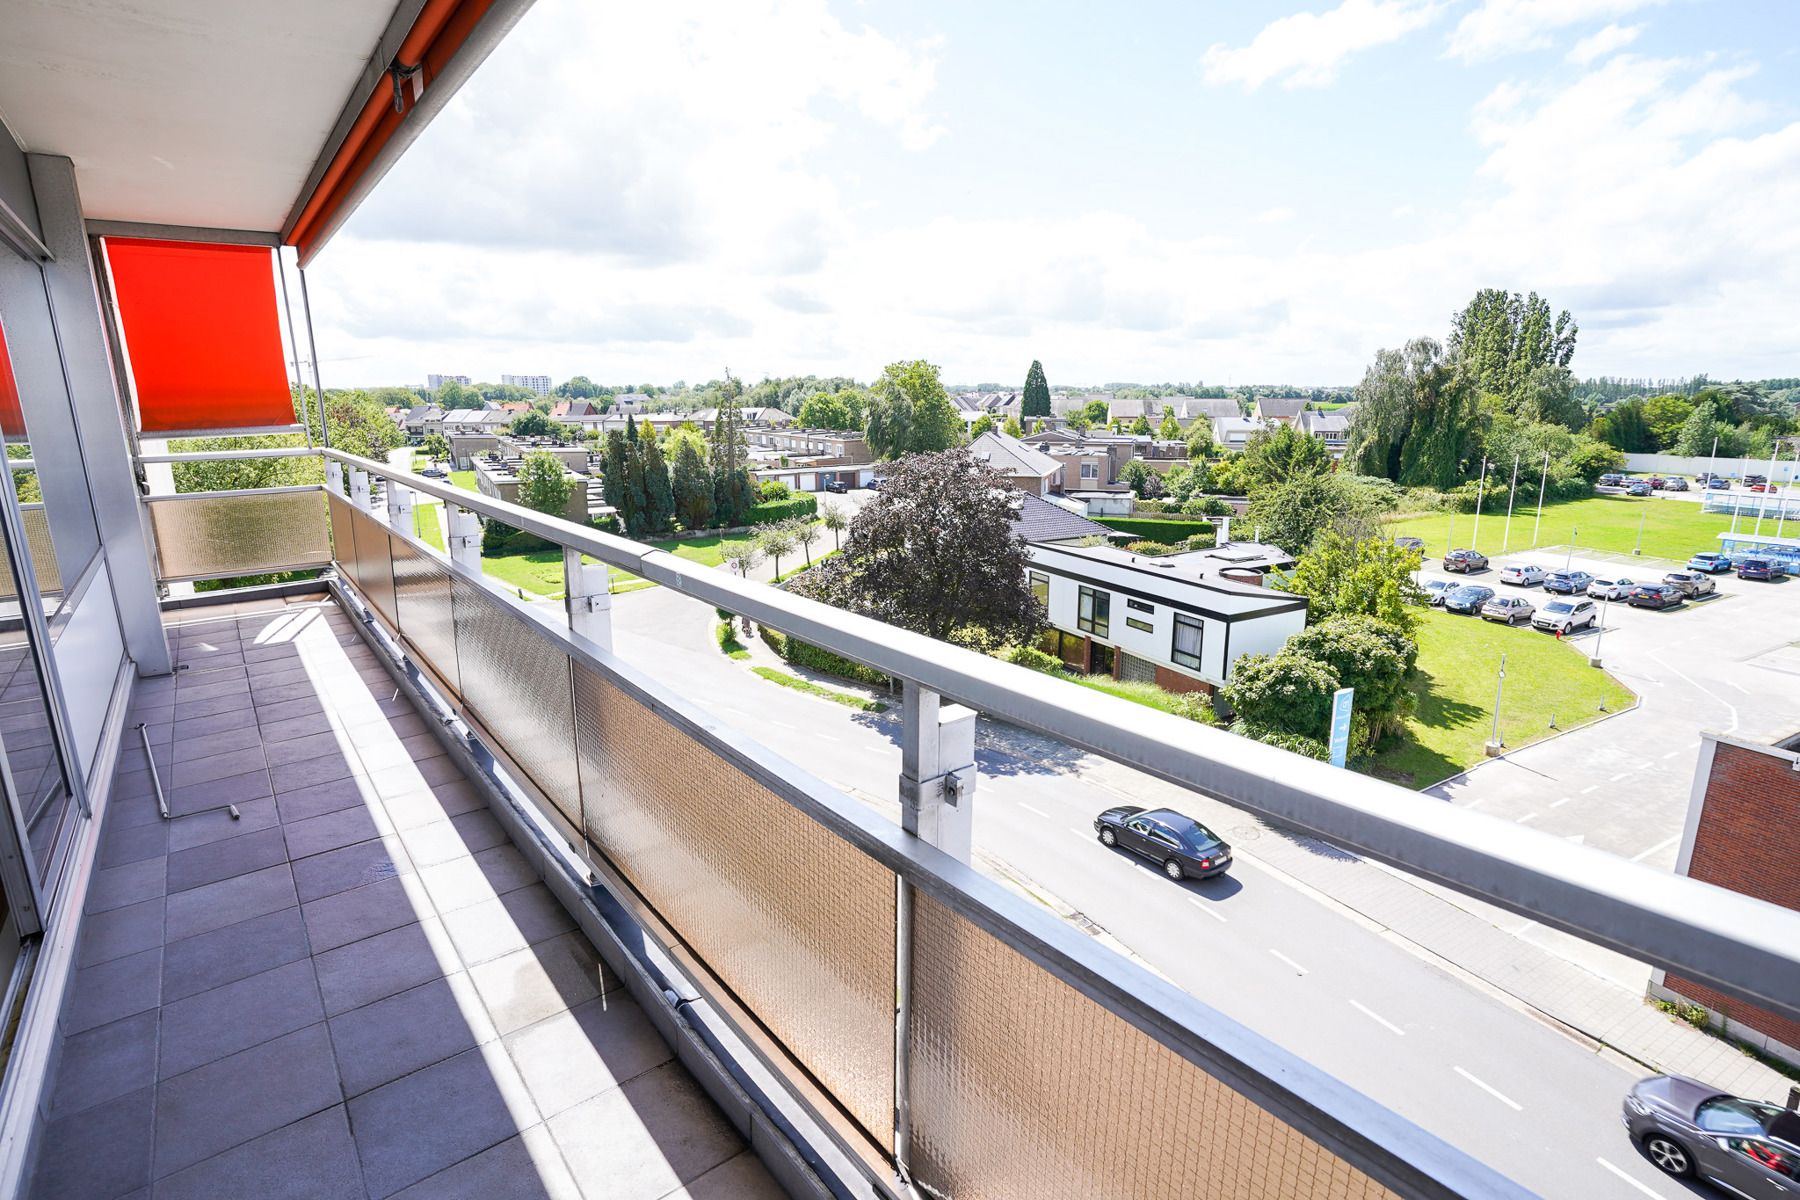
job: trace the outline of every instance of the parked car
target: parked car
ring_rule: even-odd
[[[1730,490],[1732,485],[1729,481],[1719,477],[1715,476],[1708,479],[1706,485],[1709,489],[1716,490]]]
[[[419,472],[422,476],[432,478],[446,478],[448,473],[443,469],[435,467],[428,467]]]
[[[1444,599],[1442,607],[1447,611],[1467,615],[1478,613],[1495,595],[1494,589],[1479,585],[1463,585],[1450,592]]]
[[[850,487],[843,481],[838,479],[834,479],[824,484],[824,490],[831,493],[838,494],[846,494]]]
[[[1690,490],[1690,486],[1688,482],[1685,478],[1676,477],[1668,480],[1666,486],[1666,490],[1676,492],[1686,492]]]
[[[1531,623],[1534,628],[1547,632],[1559,632],[1566,635],[1594,626],[1597,621],[1597,606],[1590,599],[1570,599],[1548,601],[1532,615]]]
[[[1623,578],[1613,579],[1597,579],[1590,582],[1585,591],[1586,595],[1594,599],[1621,600],[1627,598],[1630,592],[1636,585],[1632,580]]]
[[[884,486],[885,479],[881,477],[875,477],[870,479],[866,486],[869,490],[878,491]]]
[[[1489,565],[1487,557],[1472,549],[1453,549],[1446,554],[1443,560],[1443,568],[1450,572],[1468,573],[1487,570]]]
[[[1660,476],[1652,476],[1648,481],[1650,487],[1654,490],[1662,490],[1666,488],[1669,481]]]
[[[1410,549],[1423,550],[1424,546],[1423,539],[1416,537],[1395,537],[1392,543],[1397,547],[1403,549]]]
[[[1501,622],[1510,625],[1529,622],[1534,614],[1534,605],[1522,596],[1497,596],[1483,605],[1479,615],[1485,620]]]
[[[1690,557],[1686,565],[1688,569],[1713,574],[1728,573],[1734,568],[1730,555],[1717,552],[1699,552]]]
[[[1778,1197],[1800,1188],[1800,1113],[1768,1103],[1736,1097],[1688,1076],[1658,1075],[1641,1080],[1629,1089],[1622,1104],[1622,1118],[1631,1138],[1658,1169],[1675,1178],[1698,1176],[1740,1197]]]
[[[1646,497],[1652,495],[1652,489],[1648,482],[1641,480],[1633,480],[1626,486],[1627,494],[1636,497]]]
[[[1441,607],[1447,595],[1461,586],[1449,580],[1436,578],[1424,580],[1421,586],[1426,595],[1429,605],[1433,607]]]
[[[1594,580],[1594,576],[1584,571],[1576,570],[1558,570],[1550,573],[1544,580],[1543,587],[1545,591],[1561,594],[1574,595],[1583,594]]]
[[[1660,610],[1678,606],[1684,601],[1685,597],[1680,589],[1668,584],[1650,583],[1636,586],[1626,601],[1632,607],[1642,607]]]
[[[1763,558],[1746,558],[1736,564],[1736,573],[1739,579],[1762,581],[1776,581],[1785,577],[1786,571],[1782,564],[1775,560]]]
[[[1698,572],[1672,572],[1664,576],[1662,582],[1675,587],[1687,597],[1691,599],[1710,594],[1717,590],[1715,581],[1709,574]]]
[[[1159,863],[1164,873],[1174,880],[1214,877],[1227,871],[1232,861],[1231,847],[1203,825],[1189,817],[1169,809],[1146,810],[1139,806],[1120,806],[1103,811],[1093,822],[1101,842],[1109,847],[1119,847]]]
[[[1766,477],[1760,474],[1746,474],[1743,479],[1744,483],[1753,487],[1767,483]]]
[[[1597,486],[1606,487],[1616,487],[1623,486],[1625,482],[1625,477],[1616,473],[1608,473],[1598,477]]]
[[[1502,583],[1524,586],[1534,586],[1543,582],[1546,576],[1545,570],[1533,564],[1520,564],[1503,568],[1499,578]]]

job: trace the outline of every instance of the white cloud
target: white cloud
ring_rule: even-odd
[[[1555,44],[1552,34],[1577,24],[1624,15],[1665,2],[1662,0],[1483,0],[1478,8],[1464,16],[1450,35],[1446,53],[1470,63],[1521,51],[1544,48]]]
[[[1213,85],[1240,84],[1249,92],[1276,78],[1287,87],[1322,87],[1333,82],[1343,61],[1358,52],[1395,41],[1435,20],[1441,8],[1434,0],[1344,0],[1336,7],[1320,13],[1302,12],[1275,20],[1261,30],[1245,47],[1232,48],[1216,43],[1202,57],[1204,80]]]
[[[1644,25],[1621,26],[1615,23],[1608,25],[1577,43],[1566,56],[1569,62],[1585,66],[1635,42],[1643,31]]]
[[[1277,224],[1291,221],[1296,215],[1293,208],[1286,206],[1276,206],[1267,209],[1257,214],[1254,219],[1259,223],[1266,224]]]

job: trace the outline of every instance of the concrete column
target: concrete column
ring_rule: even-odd
[[[479,519],[475,513],[453,503],[446,502],[446,543],[449,556],[453,562],[464,567],[477,575],[481,573],[481,548],[482,532]]]
[[[350,498],[354,506],[366,512],[372,512],[371,480],[368,471],[355,467],[350,467]]]
[[[605,563],[583,564],[580,550],[564,547],[565,603],[568,623],[572,632],[611,651],[613,647],[611,623],[611,599],[608,567]]]
[[[899,785],[903,829],[966,863],[971,857],[973,804],[977,775],[974,755],[976,711],[958,704],[942,704],[940,695],[909,681],[904,684],[902,707],[902,769]]]
[[[401,486],[390,480],[386,482],[386,503],[387,521],[390,528],[407,536],[415,536],[414,515],[415,494],[413,489]]]

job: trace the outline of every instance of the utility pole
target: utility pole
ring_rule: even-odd
[[[1765,477],[1762,499],[1758,509],[1757,521],[1754,532],[1755,536],[1760,536],[1760,528],[1768,506],[1768,499],[1771,494],[1775,494],[1775,481],[1776,463],[1779,446],[1778,438],[1773,444],[1768,473]]]
[[[1549,455],[1546,450],[1544,457],[1540,481],[1540,491],[1538,503],[1536,520],[1534,524],[1533,547],[1538,547],[1547,478],[1547,471]]]
[[[1637,535],[1636,545],[1633,552],[1634,556],[1641,556],[1641,545],[1647,514],[1647,509],[1640,516],[1640,528]]]
[[[1475,522],[1471,545],[1471,549],[1479,550],[1479,529],[1488,465],[1488,461],[1484,455],[1475,511]]]
[[[1515,463],[1509,488],[1509,500],[1506,519],[1506,524],[1503,534],[1502,553],[1506,551],[1510,535],[1510,525],[1513,512],[1519,466],[1519,456],[1515,453]]]
[[[1592,652],[1589,656],[1590,666],[1597,668],[1602,666],[1601,648],[1610,602],[1610,596],[1603,599],[1601,615]]]
[[[1788,487],[1780,494],[1778,510],[1778,524],[1776,537],[1781,537],[1785,522],[1785,514],[1789,499],[1789,494],[1795,485],[1793,480],[1800,477],[1800,437],[1795,440],[1795,469],[1792,473]]]
[[[1565,561],[1565,571],[1570,568],[1572,561],[1572,555],[1578,534],[1578,527],[1572,527],[1569,548]]]
[[[1487,757],[1496,757],[1505,749],[1499,733],[1500,713],[1504,684],[1506,655],[1502,653],[1498,675],[1491,736],[1483,750]]]

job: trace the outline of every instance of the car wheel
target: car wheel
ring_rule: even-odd
[[[1109,847],[1117,846],[1117,838],[1113,829],[1109,827],[1103,827],[1100,833],[1100,841],[1105,845]]]
[[[1693,1161],[1685,1147],[1672,1139],[1659,1134],[1653,1134],[1646,1138],[1643,1144],[1646,1153],[1656,1168],[1673,1177],[1685,1177],[1693,1174]]]
[[[1165,862],[1163,869],[1165,874],[1174,881],[1181,881],[1185,876],[1184,869],[1179,861],[1172,859]]]

